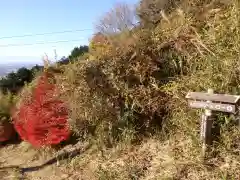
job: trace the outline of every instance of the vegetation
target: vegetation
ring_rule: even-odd
[[[6,121],[11,122],[12,120],[12,113],[16,103],[18,100],[18,93],[23,89],[25,85],[31,82],[34,78],[43,68],[44,67],[40,66],[37,65],[29,69],[23,67],[19,69],[15,72],[12,72],[5,76],[0,79],[0,122],[2,122]]]
[[[125,13],[128,8],[125,4],[116,6],[105,15],[97,27],[100,32],[95,35],[89,45],[89,53],[94,60],[84,60],[56,67],[64,73],[55,73],[56,85],[59,91],[59,98],[69,106],[69,122],[73,132],[78,135],[82,143],[89,142],[93,144],[91,150],[73,160],[74,165],[67,170],[78,169],[83,174],[89,173],[90,179],[195,179],[239,179],[240,169],[239,143],[240,132],[235,125],[234,119],[224,114],[218,114],[214,125],[215,140],[204,161],[201,156],[201,143],[198,137],[200,128],[199,111],[189,109],[185,100],[185,96],[188,91],[205,91],[209,88],[213,88],[218,93],[240,94],[239,67],[240,33],[239,25],[240,19],[240,6],[237,0],[222,1],[218,0],[165,1],[151,0],[142,0],[137,10],[139,17],[139,25],[129,26],[127,19],[132,20],[132,13]],[[110,27],[109,19],[113,22],[118,22],[118,26]],[[110,13],[115,15],[107,18]]]
[[[28,85],[42,72],[44,67],[43,66],[35,65],[30,69],[23,67],[19,69],[15,72],[8,73],[5,77],[1,77],[0,82],[0,117],[1,121],[4,120],[11,120],[11,112],[13,109],[14,105],[13,98],[17,97],[24,87],[29,88],[25,85]],[[88,46],[82,46],[78,47],[75,47],[68,58],[62,57],[58,62],[58,64],[67,64],[69,63],[69,59],[75,59],[80,56],[84,56],[87,57],[86,54],[88,51]]]
[[[23,67],[19,69],[15,72],[12,72],[10,73],[6,76],[1,78],[0,81],[0,90],[5,94],[9,92],[15,94],[21,90],[24,87],[25,83],[28,83],[32,81],[36,73],[37,73],[43,69],[43,67],[37,65],[29,69]]]
[[[75,59],[79,57],[79,56],[83,56],[85,54],[83,53],[88,53],[89,49],[88,46],[85,45],[85,46],[76,47],[72,50],[70,55],[69,58],[70,59]]]
[[[69,64],[70,61],[74,61],[81,57],[81,59],[89,58],[88,57],[89,47],[85,45],[84,46],[76,47],[71,51],[71,53],[68,58],[64,57],[63,57],[56,63],[60,65]]]
[[[240,162],[237,148],[239,132],[235,125],[234,120],[225,115],[219,114],[215,124],[215,135],[217,135],[212,148],[203,162],[201,158],[201,143],[198,137],[200,128],[199,111],[191,110],[187,107],[185,96],[188,91],[206,91],[209,87],[220,93],[239,94],[239,71],[238,67],[239,52],[239,5],[236,0],[226,2],[220,1],[186,1],[181,1],[175,6],[160,6],[158,1],[152,1],[161,11],[159,20],[151,21],[153,17],[148,15],[140,18],[140,25],[133,29],[129,28],[127,32],[101,33],[91,41],[90,52],[97,60],[76,63],[66,67],[65,73],[61,76],[57,76],[62,87],[62,98],[68,101],[71,109],[71,118],[76,132],[88,138],[92,135],[103,151],[105,155],[112,154],[104,158],[96,160],[101,162],[95,172],[99,179],[209,179],[238,179],[240,169],[236,164]],[[118,150],[130,153],[129,147],[138,161],[127,161],[123,159],[131,159],[131,155],[116,155]],[[151,12],[152,5],[139,9],[140,13]],[[82,162],[86,163],[86,159],[82,158]],[[124,163],[121,167],[120,162]]]
[[[22,139],[29,142],[36,147],[49,146],[53,145],[58,144],[63,141],[68,139],[70,134],[68,123],[68,112],[65,104],[57,98],[56,89],[55,85],[53,84],[54,78],[49,70],[44,72],[45,73],[38,78],[36,84],[29,92],[27,98],[21,101],[13,114],[13,119],[14,125],[17,131]]]
[[[11,94],[9,93],[5,95],[2,93],[0,93],[0,103],[1,101],[0,106],[0,125],[1,123],[1,122],[10,121],[11,119],[11,109],[14,105],[15,97]]]
[[[148,26],[153,27],[158,25],[161,21],[164,15],[164,13],[171,14],[175,7],[176,8],[179,4],[180,6],[180,2],[183,3],[183,0],[182,2],[179,0],[141,0],[138,7],[138,15],[141,21],[141,23],[144,27]]]

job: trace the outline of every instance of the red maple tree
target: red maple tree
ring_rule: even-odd
[[[34,146],[48,146],[58,144],[63,141],[68,139],[70,135],[70,131],[68,123],[68,110],[64,102],[60,100],[56,96],[56,88],[55,84],[50,82],[53,78],[51,74],[45,73],[38,81],[36,87],[34,88],[32,96],[30,102],[22,102],[17,112],[14,116],[14,126],[16,130],[19,134],[22,139],[29,142]]]

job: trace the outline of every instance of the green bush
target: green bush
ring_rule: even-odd
[[[0,122],[11,121],[11,112],[14,105],[15,100],[15,96],[10,93],[6,94],[6,95],[2,93],[0,93]]]

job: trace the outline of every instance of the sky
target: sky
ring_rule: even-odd
[[[63,56],[68,56],[74,47],[82,45],[87,45],[91,36],[92,36],[95,31],[94,27],[98,19],[111,8],[115,4],[122,1],[114,0],[38,0],[11,0],[3,1],[0,2],[0,20],[1,24],[0,33],[0,64],[12,62],[26,62],[37,63],[42,61],[42,57],[46,54],[53,59],[55,55],[54,51],[56,50],[57,56],[59,59]],[[125,0],[123,1],[132,4],[136,4],[139,0]],[[62,32],[64,31],[74,31],[72,32],[55,34],[55,32]],[[45,33],[54,33],[39,36],[35,36],[35,34],[43,34]],[[23,36],[25,37],[15,37],[17,36]],[[32,36],[25,36],[26,35],[34,35]]]

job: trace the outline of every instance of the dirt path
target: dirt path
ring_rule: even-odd
[[[72,179],[69,174],[66,173],[66,160],[73,157],[77,156],[81,152],[80,148],[76,148],[76,146],[72,146],[65,148],[61,151],[45,150],[40,151],[33,148],[25,142],[20,143],[22,144],[15,145],[11,145],[0,148],[0,175],[1,179],[5,180],[10,179],[8,180],[20,179],[43,180],[55,180]]]

